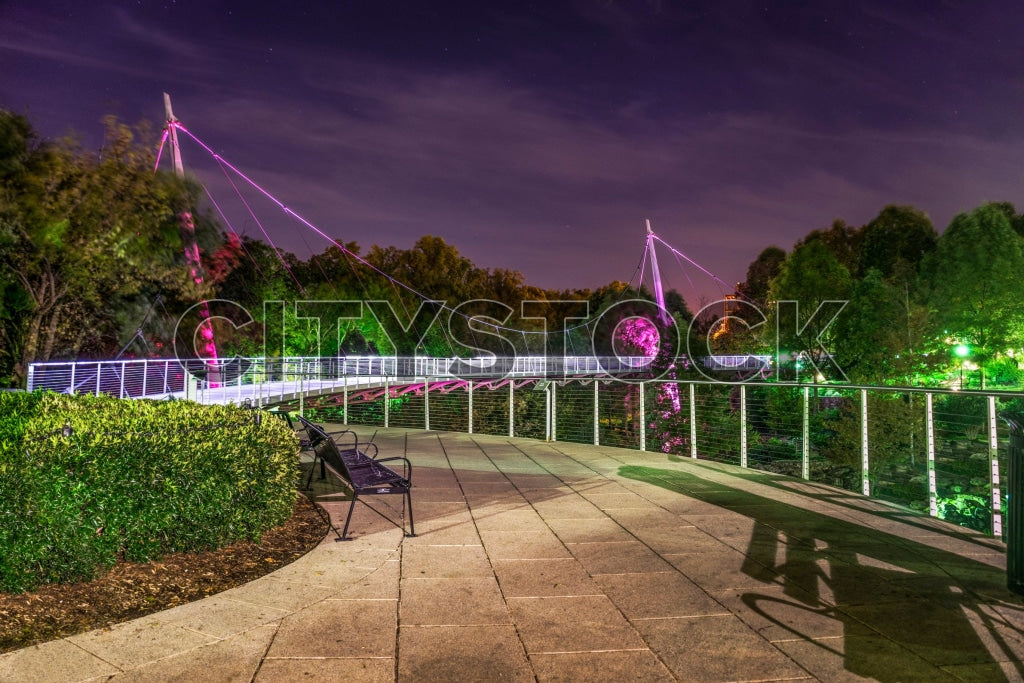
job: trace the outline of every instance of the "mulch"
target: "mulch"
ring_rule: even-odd
[[[253,580],[292,562],[311,550],[323,540],[329,528],[326,513],[302,495],[298,495],[292,517],[280,526],[266,532],[258,543],[242,541],[215,551],[168,555],[158,562],[142,563],[119,562],[100,578],[86,583],[43,586],[35,592],[16,594],[0,593],[0,652],[5,652],[115,624],[206,597]]]

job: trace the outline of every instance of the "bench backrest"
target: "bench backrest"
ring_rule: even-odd
[[[297,418],[302,426],[305,430],[310,443],[310,447],[315,448],[318,443],[328,438],[328,436],[324,430],[319,426],[311,422],[300,415]]]
[[[321,436],[313,447],[315,455],[321,459],[331,470],[351,484],[353,483],[353,477],[338,449],[337,445],[331,437],[320,431]]]

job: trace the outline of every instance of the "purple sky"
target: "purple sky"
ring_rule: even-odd
[[[0,4],[0,106],[26,114],[45,137],[77,130],[88,147],[98,147],[103,114],[162,121],[162,92],[170,92],[177,117],[200,138],[334,238],[408,248],[422,234],[440,235],[481,266],[520,269],[531,284],[550,288],[591,287],[632,276],[643,252],[645,217],[662,237],[729,283],[743,280],[749,262],[770,243],[789,249],[798,238],[839,218],[861,226],[888,203],[911,203],[927,212],[941,231],[955,214],[992,199],[1024,204],[1024,182],[1017,160],[1024,158],[1024,45],[1019,35],[1024,6],[1017,2],[919,1],[757,3],[594,0],[531,3],[342,1],[70,2],[8,0]],[[327,242],[280,214],[263,207],[258,215],[277,244],[304,256]],[[717,298],[718,288],[694,269],[684,272],[667,252],[660,253],[664,277],[695,306],[697,297]],[[184,161],[225,205],[236,202],[228,184],[199,147],[185,142]],[[239,218],[236,229],[260,238],[253,221]]]

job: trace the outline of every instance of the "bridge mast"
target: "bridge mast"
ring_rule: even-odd
[[[195,225],[191,212],[186,209],[179,215],[185,244],[184,251],[193,282],[198,286],[203,285],[203,277],[201,259],[195,232]],[[169,93],[163,93],[166,119],[166,128],[170,142],[172,163],[176,177],[184,179],[184,171],[177,133],[178,120],[173,114]],[[217,352],[212,326],[209,321],[210,315],[208,304],[204,300],[200,309],[200,314],[204,320],[201,331],[201,335],[204,341],[204,349],[211,361],[216,364]]]
[[[166,127],[168,131],[171,148],[171,153],[172,161],[175,173],[178,178],[184,178],[184,173],[177,133],[177,129],[175,125],[179,122],[174,116],[172,110],[170,97],[168,93],[163,93],[165,109],[166,123]]]
[[[659,316],[663,324],[667,326],[670,324],[667,311],[663,287],[656,255],[654,240],[656,236],[652,229],[651,224],[649,219],[645,219],[647,234],[647,249],[650,255],[652,266],[652,277],[654,285],[656,302],[660,309]]]

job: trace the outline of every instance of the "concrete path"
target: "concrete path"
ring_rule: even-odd
[[[992,681],[1024,679],[1024,603],[1005,589],[1005,546],[973,532],[832,488],[724,465],[605,447],[393,429],[376,433],[382,456],[406,454],[414,464],[416,538],[405,538],[394,524],[361,503],[355,511],[350,542],[336,543],[333,535],[301,560],[243,587],[148,617],[0,656],[0,681],[289,681],[296,680],[403,681],[765,681],[769,680]],[[341,522],[348,508],[342,488],[330,479],[318,487],[315,497]],[[375,510],[400,521],[401,497],[368,498]]]

